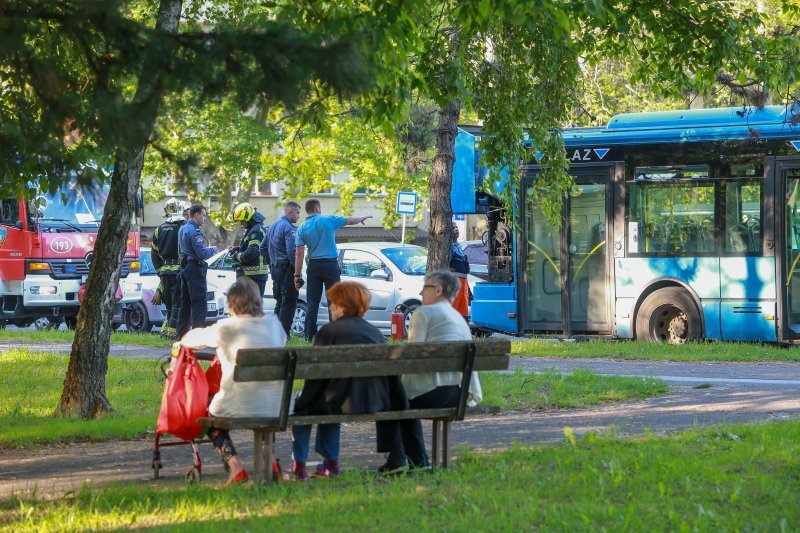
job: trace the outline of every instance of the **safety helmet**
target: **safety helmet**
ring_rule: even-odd
[[[181,201],[175,198],[170,198],[172,199],[167,200],[164,207],[164,217],[170,221],[177,220],[182,220],[183,206],[186,202]]]
[[[242,222],[242,221],[246,222],[250,221],[253,216],[255,212],[255,208],[249,203],[241,203],[234,208],[233,215],[233,220],[236,221]]]

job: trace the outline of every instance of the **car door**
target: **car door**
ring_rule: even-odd
[[[393,290],[393,283],[390,279],[391,271],[383,261],[374,253],[364,250],[352,248],[347,248],[342,251],[341,258],[342,281],[356,282],[366,287],[371,293],[370,307],[365,316],[366,320],[377,327],[384,330],[390,327],[391,319],[391,311],[390,307]]]
[[[212,282],[226,294],[231,285],[236,281],[235,265],[229,254],[224,253],[210,263],[207,275],[207,280]]]

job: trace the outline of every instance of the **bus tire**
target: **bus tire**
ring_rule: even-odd
[[[673,344],[682,344],[686,342],[700,339],[702,326],[700,316],[695,303],[691,296],[683,289],[676,287],[667,287],[657,290],[647,296],[640,307],[636,316],[636,338],[640,340]]]

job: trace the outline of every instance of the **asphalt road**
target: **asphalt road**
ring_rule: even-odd
[[[670,383],[670,392],[660,397],[581,410],[507,412],[476,417],[454,424],[452,438],[455,452],[464,447],[482,450],[503,449],[515,442],[530,444],[561,441],[566,425],[577,435],[591,432],[639,435],[647,431],[666,433],[688,428],[735,422],[782,420],[800,415],[800,363],[683,363],[598,360],[532,359],[514,358],[511,365],[530,371],[570,372],[577,368],[587,368],[598,374],[659,377]],[[7,499],[13,494],[35,494],[41,497],[57,497],[88,483],[94,486],[118,481],[152,483],[151,461],[153,442],[151,438],[135,441],[55,446],[37,450],[4,450],[0,457],[0,499]],[[342,432],[342,456],[346,468],[374,468],[384,461],[374,450],[374,427],[370,424],[344,426]],[[162,478],[180,480],[193,463],[188,446],[164,448]],[[215,483],[224,481],[224,471],[208,444],[201,446],[205,478]],[[235,432],[234,440],[246,464],[252,464],[252,445],[249,432]],[[278,455],[284,466],[289,465],[290,441],[288,434],[279,434],[277,440]],[[135,347],[117,347],[118,352],[133,357],[154,357],[154,350]]]

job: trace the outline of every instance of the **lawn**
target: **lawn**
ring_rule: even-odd
[[[60,344],[72,344],[74,337],[74,331],[68,330],[47,330],[41,331],[0,329],[0,341],[19,342],[23,347],[27,344],[45,343]],[[169,348],[173,341],[155,334],[139,334],[124,332],[113,332],[111,338],[111,345],[131,345],[148,346],[160,348]]]
[[[512,340],[512,356],[525,357],[601,358],[627,360],[702,361],[768,361],[795,362],[800,361],[800,347],[783,347],[775,345],[749,343],[715,342],[690,343],[683,345],[673,345],[649,343],[628,340],[612,341],[563,341],[543,339]]]
[[[528,447],[515,446],[506,451],[481,455],[463,453],[449,472],[381,480],[366,472],[347,472],[337,480],[313,480],[307,484],[283,483],[270,487],[236,487],[220,491],[219,484],[192,486],[155,482],[80,491],[75,495],[56,501],[14,499],[0,504],[0,528],[9,531],[48,531],[156,527],[188,531],[275,530],[464,531],[578,530],[651,531],[797,531],[800,527],[800,506],[796,505],[800,489],[800,421],[730,426],[690,431],[666,437],[650,436],[635,439],[589,434],[577,441],[569,436],[563,444]]]
[[[92,441],[137,438],[154,429],[163,389],[163,378],[157,362],[153,360],[110,358],[106,383],[108,398],[117,411],[98,420],[83,420],[51,416],[60,396],[69,356],[15,348],[0,354],[0,409],[0,447],[27,447],[47,443],[86,440]],[[503,374],[481,373],[485,403],[508,409],[545,409],[567,407],[582,407],[595,404],[654,396],[666,392],[667,388],[663,382],[638,378],[606,377],[582,371],[572,375],[549,374],[537,375],[518,372]]]

